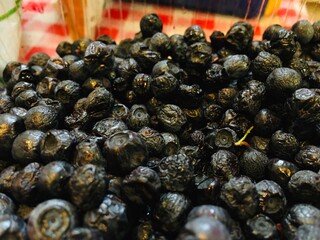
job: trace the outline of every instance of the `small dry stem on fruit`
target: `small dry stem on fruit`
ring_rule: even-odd
[[[251,126],[246,132],[242,138],[238,141],[233,144],[236,146],[243,146],[250,147],[250,144],[248,142],[244,141],[253,128],[253,126]]]

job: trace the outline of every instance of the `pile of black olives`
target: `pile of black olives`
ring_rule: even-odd
[[[162,22],[156,14],[147,14],[140,20],[141,31],[132,38],[117,43],[105,34],[94,40],[84,38],[73,42],[62,42],[55,48],[59,57],[51,58],[45,53],[35,53],[27,63],[8,62],[2,75],[7,87],[0,90],[0,239],[56,240],[60,239],[137,240],[203,239],[210,240],[237,240],[244,239],[285,240],[320,239],[320,21],[313,23],[301,19],[289,30],[279,25],[271,25],[264,31],[262,41],[253,40],[253,27],[245,22],[236,22],[226,34],[215,30],[208,41],[202,28],[196,25],[188,27],[183,35],[177,34],[169,36],[162,32]]]

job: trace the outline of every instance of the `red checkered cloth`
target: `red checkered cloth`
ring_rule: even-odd
[[[141,3],[125,3],[120,0],[116,1],[106,1],[106,6],[101,24],[97,28],[97,35],[104,34],[109,35],[118,42],[125,38],[133,38],[135,33],[139,32],[139,22],[142,16],[148,13],[157,13],[164,23],[163,31],[169,35],[176,33],[183,34],[186,28],[193,24],[197,24],[203,27],[208,38],[214,29],[226,32],[234,22],[245,19],[206,12],[194,11],[166,6],[157,5],[152,5]],[[53,57],[57,56],[55,49],[59,42],[66,40],[71,41],[63,18],[59,4],[59,0],[23,0],[22,42],[19,61],[26,62],[34,52],[44,52]],[[289,28],[298,20],[303,19],[308,19],[306,8],[298,0],[282,0],[279,10],[270,16],[246,20],[254,26],[255,30],[255,39],[261,39],[261,35],[266,27],[273,23],[277,23]]]

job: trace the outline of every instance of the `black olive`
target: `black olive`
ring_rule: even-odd
[[[0,190],[2,193],[9,194],[11,197],[11,192],[13,181],[15,177],[19,172],[20,168],[18,165],[10,165],[2,170],[0,174]]]
[[[156,130],[146,126],[140,129],[138,133],[143,140],[145,141],[150,156],[160,156],[162,153],[163,149],[165,146],[165,141],[162,135],[157,131]]]
[[[134,78],[132,82],[132,88],[136,95],[137,94],[139,96],[144,98],[150,96],[151,90],[151,83],[152,79],[150,75],[142,73],[138,73]]]
[[[314,29],[310,22],[307,20],[299,20],[301,21],[297,21],[293,26],[292,24],[292,31],[296,34],[297,38],[298,41],[303,45],[307,44],[312,40],[314,33]]]
[[[53,107],[49,106],[39,105],[29,109],[26,115],[24,122],[26,129],[31,130],[36,130],[45,131],[49,130],[58,126],[58,114],[57,110]]]
[[[320,21],[315,21],[312,26],[313,26],[314,31],[314,35],[312,41],[315,42],[319,42],[320,40]]]
[[[213,131],[206,135],[205,142],[206,140],[206,147],[211,150],[220,149],[228,149],[232,150],[237,139],[238,138],[236,132],[233,130],[229,128],[217,128],[219,129],[214,129]]]
[[[262,51],[261,51],[252,62],[252,69],[253,75],[257,80],[261,80],[262,81],[266,80],[268,76],[274,69],[282,67],[282,63],[279,57],[275,55],[268,52]]]
[[[40,151],[42,160],[46,162],[48,162],[56,160],[62,160],[69,161],[70,159],[71,154],[73,150],[73,146],[75,142],[74,136],[67,130],[59,129],[53,129],[46,132],[45,136],[41,138]]]
[[[220,197],[223,202],[239,219],[244,220],[254,216],[258,210],[258,195],[254,185],[249,177],[243,176],[235,177],[232,178],[222,186]]]
[[[27,82],[34,83],[34,77],[31,70],[27,65],[21,64],[18,66],[16,66],[13,70],[12,68],[11,77],[7,83],[7,89],[10,94],[14,85],[18,82],[23,81]]]
[[[36,92],[42,97],[47,98],[54,98],[54,91],[56,87],[59,82],[59,80],[55,78],[49,77],[44,77],[44,78],[40,80],[37,84],[36,88]]]
[[[283,67],[281,68],[277,68],[272,71],[269,75],[266,81],[266,86],[268,91],[274,95],[274,97],[277,97],[281,99],[290,95],[296,90],[301,87],[302,82],[301,75],[296,71],[292,69]]]
[[[103,152],[106,159],[108,168],[112,171],[119,173],[129,172],[140,165],[145,162],[148,157],[148,152],[147,147],[143,139],[139,135],[139,134],[130,130],[121,130],[123,131],[118,131],[110,136],[104,143]]]
[[[217,101],[220,106],[224,108],[228,108],[232,107],[234,99],[238,92],[239,91],[235,88],[229,87],[227,88],[223,88],[219,90],[217,98]]]
[[[205,77],[203,79],[204,84],[211,89],[216,89],[223,86],[227,83],[229,82],[228,79],[227,75],[222,65],[217,63],[211,63],[205,73]]]
[[[269,144],[269,153],[275,157],[276,157],[287,160],[292,160],[296,154],[299,150],[299,143],[295,136],[293,134],[284,132],[280,130],[277,131],[272,134]]]
[[[271,40],[276,33],[277,35],[277,33],[280,29],[284,29],[283,28],[281,25],[277,24],[273,24],[269,26],[265,29],[265,30],[262,37],[265,40]]]
[[[241,78],[246,76],[249,70],[250,65],[250,61],[248,57],[245,55],[233,55],[228,57],[227,57],[223,64],[223,67],[227,74],[230,78]]]
[[[67,129],[71,129],[72,130],[77,129],[86,130],[88,127],[90,118],[86,110],[84,109],[81,110],[72,112],[71,115],[65,116],[64,121],[64,123]]]
[[[183,37],[184,35],[184,37],[185,42],[189,45],[191,45],[197,42],[205,42],[206,40],[206,36],[204,31],[201,26],[197,25],[193,25],[189,27],[185,30]]]
[[[71,80],[65,80],[60,82],[59,82],[55,88],[54,92],[55,96],[55,98],[65,105],[70,106],[74,104],[80,97],[80,85],[77,83]]]
[[[102,80],[97,78],[92,78],[90,77],[88,78],[83,82],[82,87],[82,91],[86,94],[88,94],[97,88],[105,86],[104,85]]]
[[[132,202],[136,204],[144,205],[145,204],[152,204],[156,200],[157,200],[160,195],[161,189],[161,182],[157,172],[147,167],[139,166],[123,179],[122,186],[122,191],[126,198]]]
[[[78,220],[76,210],[74,206],[70,203],[64,200],[58,199],[50,199],[39,204],[31,211],[30,216],[28,220],[27,227],[27,231],[29,239],[33,240],[50,239],[62,239],[67,236],[70,231],[78,224]]]
[[[73,173],[68,182],[68,190],[71,202],[76,206],[81,209],[85,211],[92,209],[98,206],[101,202],[105,196],[106,190],[107,185],[105,179],[106,173],[103,167],[91,164],[87,164],[77,168]]]
[[[230,231],[233,223],[233,219],[230,216],[228,212],[225,208],[216,205],[212,205],[208,204],[206,205],[200,205],[193,208],[189,213],[187,219],[188,222],[192,220],[196,219],[200,217],[209,217],[222,223],[223,223]]]
[[[51,57],[47,54],[43,52],[37,52],[31,55],[27,65],[30,67],[34,66],[38,66],[43,67],[47,64],[47,62],[50,58]]]
[[[139,65],[145,73],[150,73],[152,68],[156,63],[160,61],[161,57],[160,53],[159,52],[150,50],[146,44],[142,42],[135,42],[130,48],[131,56],[137,61]]]
[[[169,55],[171,48],[171,44],[170,39],[167,34],[160,32],[156,32],[151,38],[149,44],[149,48],[152,50],[158,51],[161,55],[163,57],[165,57]]]
[[[40,200],[38,195],[37,197],[38,191],[38,185],[41,168],[42,167],[39,163],[35,162],[31,163],[26,166],[16,174],[12,182],[12,184],[11,191],[12,195],[17,202],[24,203],[28,203],[33,204]]]
[[[84,60],[77,60],[69,65],[68,74],[69,78],[79,83],[83,83],[88,77],[89,73],[89,71],[86,65],[85,64]]]
[[[268,180],[262,180],[255,185],[259,198],[259,206],[260,212],[266,215],[276,221],[277,221],[282,218],[284,213],[285,213],[287,205],[287,200],[283,190],[276,182]]]
[[[135,240],[141,240],[145,238],[148,239],[167,240],[167,238],[162,234],[159,231],[155,230],[152,224],[152,221],[148,220],[141,220],[139,225],[138,225],[134,231],[134,235],[132,239]]]
[[[157,118],[159,121],[159,123],[164,130],[167,131],[172,132],[176,132],[180,131],[183,126],[187,121],[186,115],[184,113],[181,109],[181,108],[176,105],[170,104],[166,104],[161,107],[157,114]]]
[[[203,111],[204,117],[204,119],[209,122],[218,121],[221,119],[223,113],[223,109],[220,105],[216,104],[211,104],[209,105],[204,107]]]
[[[179,80],[183,80],[180,78],[184,77],[182,75],[184,74],[182,69],[178,67],[178,65],[172,61],[168,60],[162,60],[158,62],[153,66],[151,74],[153,78],[156,77],[160,76],[166,73],[169,73]]]
[[[1,215],[10,214],[14,214],[16,210],[16,206],[12,199],[10,197],[3,193],[0,193],[0,217]]]
[[[315,59],[313,60],[319,61],[320,59],[320,43],[316,43],[311,46],[311,50],[310,53],[313,58]]]
[[[152,14],[148,14],[142,17],[140,21],[140,26],[141,32],[144,38],[151,37],[156,33],[159,32],[163,31],[162,30],[163,25],[161,20],[157,14],[153,13]]]
[[[292,58],[297,50],[296,34],[292,31],[286,29],[280,26],[275,26],[270,33],[272,33],[268,37],[269,42],[268,43],[267,51],[272,53],[278,56],[283,60],[288,60]]]
[[[43,196],[56,197],[62,197],[66,195],[67,191],[67,187],[66,185],[68,181],[72,175],[74,170],[73,166],[67,162],[63,161],[52,161],[46,165],[41,168],[40,173],[38,185],[39,187],[39,191],[40,191],[45,195]]]
[[[31,212],[34,208],[36,206],[32,206],[20,203],[18,208],[17,211],[17,215],[23,219],[27,222]]]
[[[231,239],[231,238],[230,234],[225,225],[220,222],[209,217],[199,217],[194,219],[187,222],[182,229],[179,235],[176,239],[178,240],[191,239],[199,239],[203,238],[208,239]]]
[[[123,59],[117,66],[117,71],[120,77],[121,77],[126,80],[126,81],[131,82],[135,75],[140,73],[141,71],[140,67],[136,60],[133,58],[129,58],[127,59]]]
[[[265,51],[266,46],[265,42],[267,41],[265,40],[260,41],[258,40],[254,40],[248,45],[247,50],[247,56],[251,59],[253,59],[257,57],[259,53]]]
[[[246,49],[253,39],[254,32],[253,28],[251,24],[244,22],[240,21],[235,23],[230,27],[230,28],[226,34],[226,41],[228,45],[231,48],[238,52],[242,52]]]
[[[246,235],[248,239],[257,240],[279,240],[280,238],[275,222],[267,216],[262,214],[259,214],[251,218],[246,221],[245,229]]]
[[[204,175],[198,175],[195,177],[194,184],[194,188],[193,192],[195,195],[193,196],[193,200],[198,204],[208,204],[217,203],[219,198],[219,195],[221,187],[221,183],[218,178],[210,178]],[[198,164],[197,168],[200,165]]]
[[[110,112],[114,104],[114,99],[112,93],[107,90],[107,89],[103,87],[99,87],[94,90],[90,93],[86,99],[86,110],[91,118],[98,120],[103,118],[107,116]]]
[[[21,63],[16,61],[12,61],[8,62],[5,66],[5,67],[3,71],[3,79],[6,83],[7,82],[10,80],[13,70],[21,65]]]
[[[173,60],[183,65],[185,62],[186,57],[186,53],[188,49],[188,46],[184,39],[183,35],[179,34],[174,34],[170,36],[171,54],[170,54]]]
[[[185,154],[177,154],[162,158],[159,164],[159,176],[161,180],[162,185],[165,189],[169,191],[173,191],[182,192],[186,190],[192,182],[194,178],[194,169],[190,158]]]
[[[250,138],[249,145],[253,148],[257,150],[266,154],[267,154],[268,150],[269,138],[267,138],[255,135]]]
[[[127,211],[127,205],[119,198],[111,194],[107,194],[104,198],[100,205],[96,208],[92,210],[86,212],[83,219],[85,228],[86,227],[97,229],[102,233],[104,239],[113,239],[115,240],[126,239],[127,234],[130,229],[128,224],[129,224],[128,220]]]
[[[12,98],[9,96],[5,94],[1,94],[0,97],[0,114],[3,113],[7,113],[11,110],[10,109],[14,107],[14,103]]]
[[[72,44],[70,42],[64,41],[62,41],[57,45],[56,50],[57,54],[61,57],[63,57],[67,55],[70,55],[72,52],[72,48],[71,50]]]
[[[246,175],[255,180],[260,180],[264,178],[265,174],[265,170],[269,160],[268,156],[264,153],[252,148],[247,148],[244,152],[240,158],[240,168],[242,173]]]
[[[270,159],[267,165],[266,171],[266,175],[268,179],[272,180],[279,184],[283,189],[287,189],[287,186],[290,179],[292,175],[296,173],[299,170],[297,166],[293,163],[288,161],[282,160],[278,158],[273,158],[275,159]]]
[[[150,112],[152,114],[156,114],[160,109],[163,105],[165,103],[161,102],[158,98],[155,97],[150,98],[147,102],[146,105],[148,112]]]
[[[158,203],[156,204],[155,209],[153,214],[153,218],[155,222],[157,227],[163,231],[171,233],[173,232],[177,232],[184,223],[186,219],[185,219],[191,206],[191,202],[188,197],[181,193],[168,192],[162,194]]]
[[[228,127],[235,131],[236,132],[238,136],[243,136],[252,125],[250,121],[243,115],[239,113],[232,109],[227,109],[229,110],[226,110],[222,117],[221,123],[220,126],[223,127]]]
[[[320,220],[320,210],[317,208],[311,205],[307,204],[296,204],[291,207],[284,217],[282,221],[283,232],[285,237],[288,239],[293,240],[297,231],[299,227],[300,226],[306,224],[310,225],[314,224],[318,225]]]
[[[106,138],[110,137],[113,133],[115,133],[119,131],[126,130],[128,129],[127,125],[120,119],[114,118],[105,118],[95,123],[95,124],[92,129],[92,131],[95,135],[100,136]]]
[[[234,98],[233,106],[234,110],[251,115],[255,115],[260,109],[266,92],[264,84],[258,81],[254,80],[253,80],[249,82],[248,83],[245,89],[238,92],[236,96]]]
[[[316,225],[317,224],[312,225],[308,224],[303,224],[299,226],[295,234],[295,238],[293,239],[297,240],[310,239],[310,240],[317,239],[320,234],[320,226]]]
[[[298,165],[299,166],[305,169],[310,169],[315,171],[319,171],[320,169],[320,148],[317,146],[312,145],[308,145],[304,147],[296,154],[294,159],[295,161]]]
[[[164,146],[163,151],[163,155],[168,156],[176,154],[180,148],[180,142],[178,137],[176,134],[167,132],[162,132],[161,135],[163,137],[165,145]]]
[[[211,165],[213,174],[220,179],[227,181],[232,178],[238,176],[240,171],[240,167],[239,163],[238,158],[235,154],[229,151],[225,150],[220,150],[211,155]]]
[[[65,115],[65,109],[63,105],[60,101],[52,99],[53,98],[43,98],[39,101],[38,105],[40,105],[52,107],[58,112],[58,116],[59,120],[63,118]]]
[[[116,43],[112,37],[108,35],[104,34],[100,35],[96,38],[96,41],[100,41],[108,45],[111,44],[116,44]]]
[[[307,62],[299,57],[295,57],[291,59],[287,65],[288,67],[293,69],[299,73],[303,79],[306,79],[310,74],[309,68]]]
[[[5,153],[11,151],[12,145],[14,140],[17,136],[17,135],[21,133],[24,129],[23,119],[15,115],[7,113],[3,113],[5,114],[0,114],[0,124],[1,128],[0,135],[0,151]]]
[[[152,92],[156,98],[165,99],[169,97],[174,97],[177,92],[177,91],[179,85],[179,83],[178,79],[174,78],[176,77],[170,73],[166,72],[164,74],[154,77],[153,78],[150,85]]]
[[[129,58],[130,56],[130,48],[134,42],[131,38],[127,38],[120,41],[115,49],[114,54],[116,57],[123,58]]]
[[[41,99],[37,92],[35,90],[29,89],[31,90],[26,90],[21,92],[20,94],[16,96],[15,101],[15,105],[18,107],[22,107],[28,109],[29,109],[35,106],[39,103],[40,99]]]
[[[150,117],[145,106],[141,104],[134,104],[130,109],[129,111],[126,119],[126,123],[129,129],[136,131],[138,131],[142,128],[144,127],[148,127],[150,124]]]
[[[26,240],[27,238],[27,229],[26,224],[21,217],[11,214],[3,214],[5,215],[0,215],[0,238],[3,239],[7,239]]]
[[[12,91],[11,92],[11,97],[15,99],[19,94],[27,90],[34,90],[34,86],[33,84],[29,82],[21,81],[22,82],[17,82],[13,87]],[[4,96],[6,96],[5,94]]]
[[[186,54],[186,60],[188,64],[191,68],[195,68],[198,70],[206,68],[211,62],[212,58],[212,49],[210,45],[208,43],[204,42],[196,42],[189,46],[188,50]]]
[[[275,115],[275,113],[269,109],[260,109],[260,111],[255,115],[254,120],[254,131],[258,133],[259,135],[264,136],[269,136],[277,130],[279,130],[281,125],[281,121],[279,117]]]
[[[220,49],[224,46],[225,46],[226,42],[226,38],[223,32],[216,30],[214,30],[210,36],[210,41],[212,48],[216,51]]]
[[[69,55],[66,55],[62,57],[67,64],[70,65],[74,62],[80,59],[75,55],[71,54],[67,54]]]
[[[73,164],[78,167],[87,164],[93,164],[97,166],[101,166],[105,167],[106,165],[105,159],[104,159],[102,155],[102,151],[100,149],[98,139],[93,137],[89,137],[84,139],[75,146],[73,157]]]
[[[75,55],[79,57],[83,57],[87,47],[92,41],[91,39],[85,38],[80,38],[82,39],[75,40],[71,45],[71,54]]]
[[[320,101],[320,92],[314,89],[302,88],[300,88],[293,93],[291,98],[287,101],[289,106],[291,116],[297,118],[297,122],[300,120],[307,125],[306,127],[311,124],[313,124],[319,120],[320,118],[319,112],[318,101]]]
[[[9,113],[17,116],[23,119],[25,119],[26,113],[27,115],[27,110],[25,108],[17,107],[12,107],[9,112]]]
[[[288,183],[288,187],[291,194],[295,202],[301,202],[305,203],[318,204],[318,200],[320,196],[320,175],[310,170],[300,170],[295,173],[291,176],[290,180]]]
[[[197,84],[189,85],[184,84],[180,84],[178,88],[178,93],[176,102],[180,107],[189,108],[195,108],[199,107],[202,99],[203,91],[201,87]]]
[[[44,138],[45,134],[44,132],[37,130],[26,130],[18,135],[15,139],[12,145],[12,151],[11,149],[12,158],[18,162],[22,164],[26,164],[40,160],[40,143],[43,138]]]
[[[103,240],[103,238],[102,233],[98,230],[94,228],[76,227],[77,228],[73,228],[68,234],[67,239],[70,240]]]
[[[48,60],[46,65],[44,67],[43,71],[45,75],[51,77],[61,79],[66,79],[68,75],[68,65],[66,61],[65,62],[63,58],[56,57],[58,58],[52,58]]]

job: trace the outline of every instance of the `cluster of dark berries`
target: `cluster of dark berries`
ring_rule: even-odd
[[[230,240],[279,239],[295,240],[306,239],[319,239],[320,233],[320,21],[311,24],[304,20],[297,22],[290,30],[278,25],[272,25],[265,30],[262,41],[253,41],[253,27],[245,22],[236,22],[226,34],[215,30],[208,41],[202,28],[196,25],[188,27],[183,35],[177,34],[169,36],[162,32],[162,22],[156,14],[148,14],[140,20],[141,31],[132,39],[126,39],[117,44],[106,34],[94,40],[84,38],[73,42],[61,42],[56,49],[59,57],[51,58],[45,53],[35,53],[27,63],[11,62],[6,65],[3,75],[6,86],[0,93],[0,239],[43,240],[74,239],[133,240],[208,239]]]

